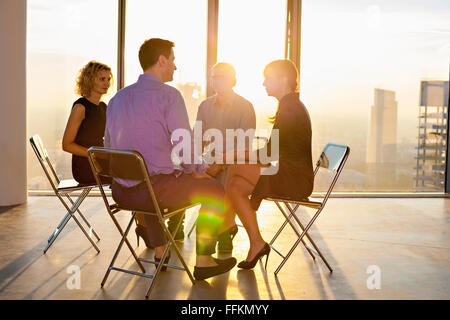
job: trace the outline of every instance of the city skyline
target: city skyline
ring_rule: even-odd
[[[368,127],[369,119],[363,116],[354,115],[351,119],[334,114],[317,116],[313,110],[311,114],[313,130],[313,159],[317,158],[319,152],[327,142],[346,144],[352,148],[352,156],[348,162],[346,172],[343,173],[342,180],[336,190],[350,191],[354,188],[368,190],[380,190],[389,186],[386,183],[382,185],[367,183],[366,151],[368,138]],[[58,171],[67,178],[71,178],[70,155],[59,150],[64,128],[71,107],[73,91],[64,98],[68,102],[64,108],[57,108],[53,105],[46,104],[47,113],[41,108],[29,111],[29,116],[39,115],[47,118],[54,122],[54,127],[48,126],[48,122],[29,126],[29,130],[36,130],[28,134],[40,133],[43,137],[52,157],[57,163]],[[191,110],[189,114],[191,120],[195,120],[196,110],[204,94],[204,88],[194,83],[186,84],[190,90],[190,94],[194,95],[192,88],[201,91],[196,93],[197,99],[185,99],[187,108]],[[407,190],[412,187],[414,160],[414,155],[411,155],[404,164],[398,164],[406,174],[408,182],[406,186],[396,189]],[[30,186],[38,186],[46,181],[42,177],[41,170],[32,155],[29,159],[29,166],[34,173],[29,176],[35,177],[40,181],[36,184],[30,181]],[[399,153],[410,153],[415,151],[416,143],[410,144],[398,141]],[[258,128],[271,128],[266,116],[259,112],[257,116]],[[348,130],[348,121],[352,121],[352,130]],[[54,102],[58,105],[64,105],[64,103]],[[320,187],[319,178],[316,185]],[[178,84],[180,90],[183,85]],[[59,109],[60,113],[54,112]],[[64,87],[68,85],[59,84]],[[370,109],[371,105],[366,107]]]

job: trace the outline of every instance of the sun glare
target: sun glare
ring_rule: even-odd
[[[228,62],[234,65],[237,73],[237,82],[235,91],[253,103],[257,117],[257,127],[262,128],[268,128],[272,126],[265,120],[275,112],[276,102],[274,98],[268,97],[263,86],[263,68],[272,60],[284,58],[284,49],[286,10],[284,2],[269,0],[249,1],[229,0],[220,2],[219,11],[218,61]]]

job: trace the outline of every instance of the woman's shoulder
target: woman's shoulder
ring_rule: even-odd
[[[99,105],[102,109],[102,110],[106,111],[107,107],[107,104],[105,102],[101,101],[99,104]]]
[[[303,102],[300,99],[298,93],[292,93],[285,97],[280,102],[280,111],[283,112],[290,113],[291,115],[297,113],[297,112],[302,113],[307,111],[307,109]]]
[[[75,101],[72,106],[72,110],[76,105],[80,105],[86,108],[88,107],[89,103],[90,102],[86,99],[87,98],[81,97]]]
[[[288,126],[293,125],[297,127],[300,124],[310,125],[311,120],[307,109],[301,100],[297,97],[289,97],[288,101],[286,99],[282,105],[280,102],[280,106],[278,114],[277,113],[278,126]]]

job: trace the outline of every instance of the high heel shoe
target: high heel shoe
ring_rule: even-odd
[[[222,253],[226,252],[230,252],[233,250],[233,246],[232,241],[236,235],[238,231],[238,227],[239,226],[235,225],[230,228],[222,233],[218,235],[218,251]]]
[[[139,246],[139,238],[142,238],[144,241],[147,248],[153,248],[150,244],[150,240],[149,242],[147,231],[145,227],[141,225],[137,224],[135,231],[137,239],[137,246]]]
[[[246,269],[248,270],[254,268],[258,260],[259,260],[266,255],[269,255],[270,251],[270,247],[269,244],[265,243],[264,247],[260,250],[254,258],[250,261],[245,260],[240,262],[238,265],[239,268]]]
[[[168,264],[169,262],[170,256],[170,252],[166,257],[164,261],[164,264]],[[161,258],[156,258],[158,257],[154,256],[154,261],[158,263],[161,261]],[[167,267],[166,266],[162,266],[161,269],[161,271],[166,271]]]

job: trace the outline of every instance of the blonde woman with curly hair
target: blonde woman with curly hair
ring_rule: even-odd
[[[87,149],[92,146],[103,146],[103,141],[106,122],[106,104],[100,100],[104,94],[106,94],[111,84],[112,76],[111,68],[108,66],[99,62],[91,61],[80,70],[76,85],[76,93],[81,97],[73,103],[72,110],[67,123],[62,143],[63,150],[72,154],[72,173],[75,180],[80,183],[85,184],[89,184],[95,182],[87,157]]]

